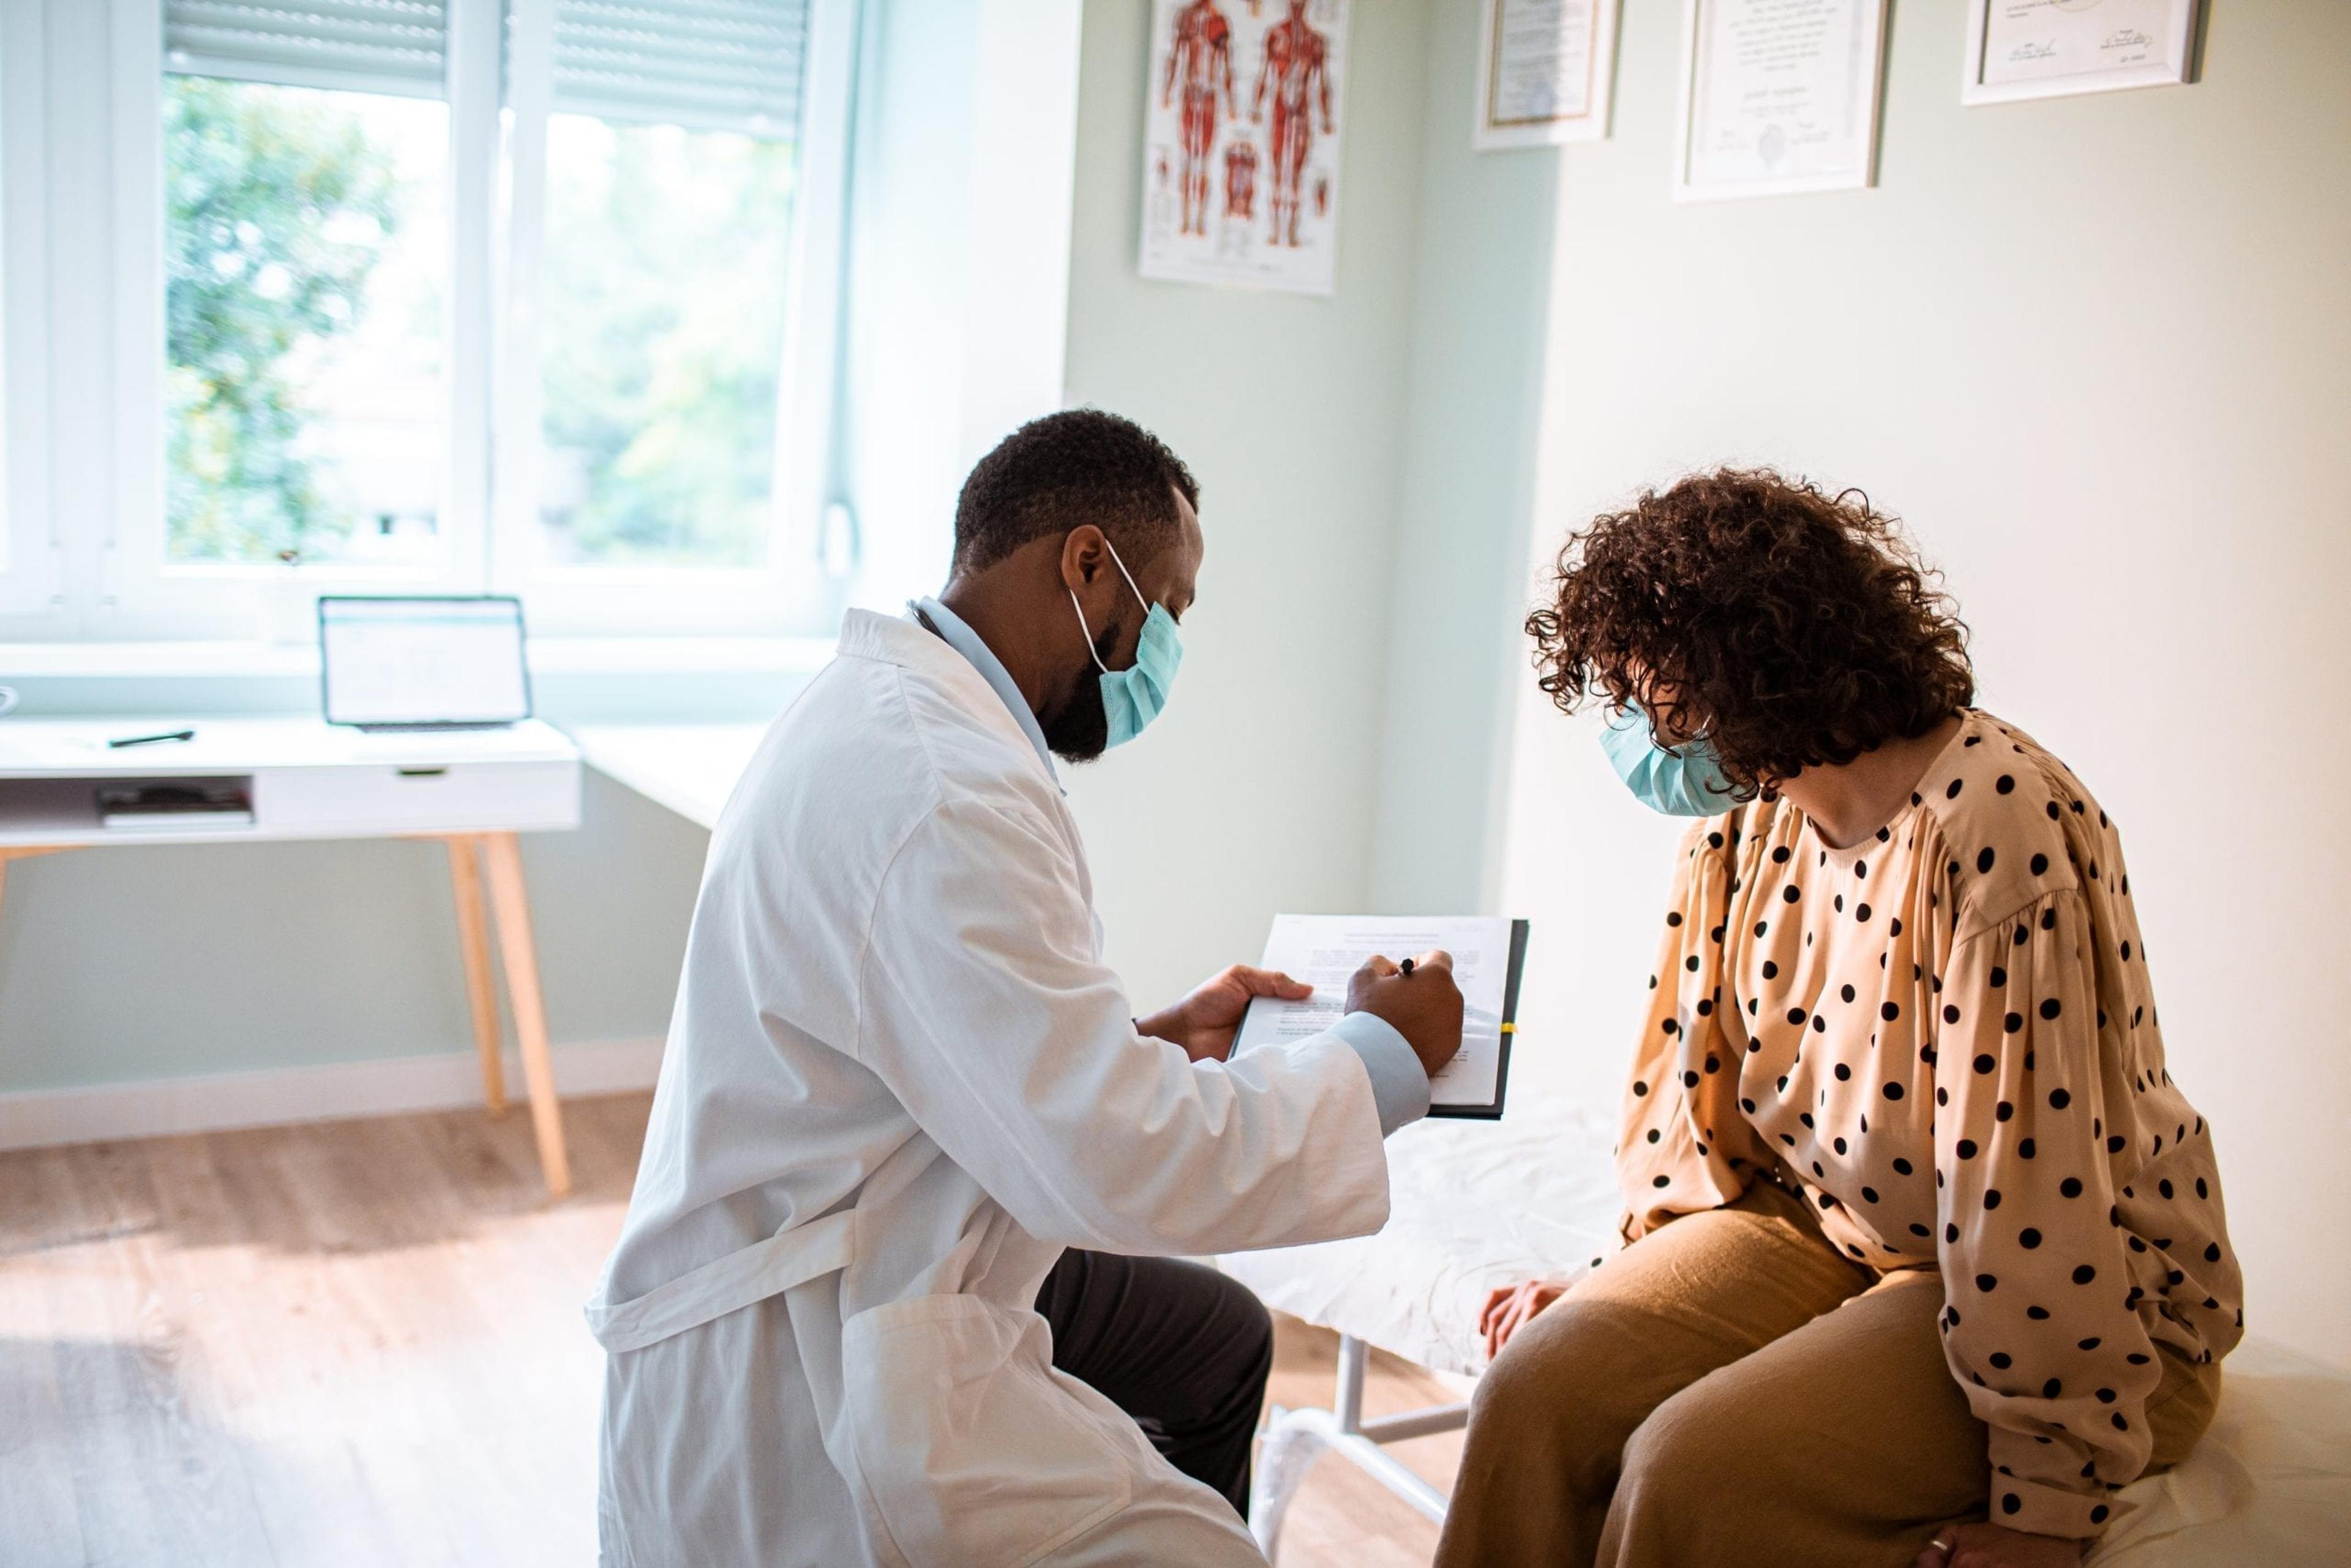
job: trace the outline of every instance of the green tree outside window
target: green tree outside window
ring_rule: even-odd
[[[328,494],[290,361],[350,330],[366,303],[369,280],[400,221],[399,185],[392,156],[325,95],[267,89],[204,78],[171,78],[164,97],[168,468],[167,507],[171,557],[183,562],[245,562],[319,557],[346,538],[360,521],[355,509]]]

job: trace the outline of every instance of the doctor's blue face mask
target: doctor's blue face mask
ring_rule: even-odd
[[[1707,817],[1730,809],[1740,802],[1720,771],[1711,744],[1701,737],[1668,750],[1655,744],[1647,714],[1637,703],[1610,713],[1599,738],[1618,777],[1638,800],[1658,812],[1671,816]]]
[[[1123,671],[1111,671],[1103,661],[1073,590],[1069,593],[1088,648],[1100,672],[1098,680],[1108,727],[1106,745],[1112,748],[1134,738],[1163,711],[1172,682],[1180,664],[1182,650],[1176,623],[1162,606],[1145,600],[1114,549],[1105,543],[1123,578],[1146,612],[1133,664]]]

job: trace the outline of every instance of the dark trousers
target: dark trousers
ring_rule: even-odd
[[[1223,1493],[1245,1520],[1248,1512],[1252,1441],[1273,1359],[1272,1330],[1267,1311],[1248,1288],[1208,1267],[1172,1259],[1126,1257],[1068,1249],[1040,1290],[1034,1309],[1051,1325],[1055,1367],[1086,1383],[1135,1419],[1156,1450],[1181,1472]]]

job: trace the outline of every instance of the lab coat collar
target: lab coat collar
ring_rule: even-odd
[[[1005,685],[998,689],[978,661],[945,638],[947,622],[934,616],[942,636],[925,630],[911,614],[896,617],[852,608],[845,614],[836,652],[840,656],[872,659],[917,672],[952,690],[967,708],[990,727],[1011,721],[1011,729],[1033,746],[1047,779],[1059,789],[1059,779],[1034,718],[992,653],[972,633],[973,643],[1002,676]],[[968,626],[940,609],[968,634]]]
[[[942,639],[972,664],[1017,721],[1049,773],[1059,783],[1050,747],[1031,707],[1000,660],[977,632],[934,596],[909,601],[909,612],[927,619]]]

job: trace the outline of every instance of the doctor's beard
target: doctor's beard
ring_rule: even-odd
[[[1108,720],[1098,671],[1090,664],[1071,698],[1059,712],[1042,720],[1040,726],[1050,751],[1067,763],[1081,764],[1099,759],[1108,747]],[[1106,666],[1123,631],[1123,619],[1114,619],[1094,641],[1094,652]]]

